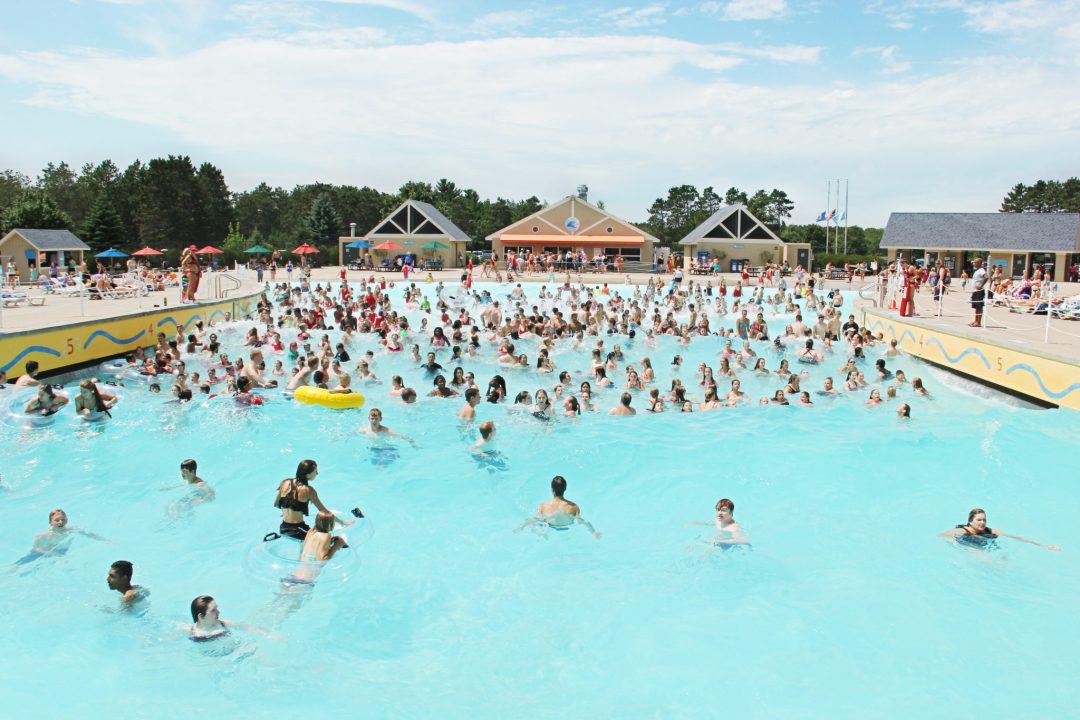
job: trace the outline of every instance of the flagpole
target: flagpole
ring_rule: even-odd
[[[849,179],[845,179],[845,202],[844,219],[845,223],[844,232],[844,241],[845,255],[848,251],[847,241],[848,227],[848,212],[849,190]]]
[[[828,217],[829,207],[831,203],[831,180],[827,180],[827,202],[825,210],[826,216],[826,236],[825,251],[827,255],[829,252],[829,219]]]

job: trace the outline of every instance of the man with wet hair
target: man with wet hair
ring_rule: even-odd
[[[552,499],[542,503],[538,506],[536,515],[523,523],[516,531],[532,526],[545,526],[553,530],[564,531],[576,524],[583,524],[591,533],[598,540],[602,534],[581,516],[579,506],[575,503],[566,499],[565,494],[567,487],[567,481],[562,475],[555,475],[551,482]]]

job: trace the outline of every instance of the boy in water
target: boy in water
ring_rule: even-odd
[[[515,530],[519,531],[529,526],[544,525],[555,530],[566,530],[574,524],[583,524],[592,534],[594,538],[599,539],[602,534],[580,515],[580,506],[564,497],[567,486],[564,476],[556,475],[551,482],[552,499],[539,504],[535,517],[528,520]]]

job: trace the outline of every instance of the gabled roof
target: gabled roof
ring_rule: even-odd
[[[390,237],[399,236],[430,237],[445,237],[451,240],[466,242],[470,240],[467,234],[446,217],[443,213],[429,203],[408,199],[377,224],[365,237]]]
[[[880,244],[884,248],[936,248],[958,250],[1011,250],[1041,252],[1077,252],[1080,248],[1080,214],[1074,213],[891,213]]]
[[[485,240],[494,241],[519,226],[527,228],[535,224],[537,228],[536,236],[542,233],[564,235],[569,241],[575,237],[594,241],[599,237],[608,237],[607,233],[590,235],[589,229],[618,225],[622,232],[641,237],[657,244],[661,243],[658,239],[636,226],[572,194],[487,236]],[[572,232],[566,228],[563,222],[568,217],[567,212],[575,216],[579,213],[578,206],[588,210],[587,214],[594,218],[576,232]]]
[[[39,251],[90,251],[89,246],[68,230],[46,229],[31,229],[15,228],[6,235],[0,242],[6,241],[15,232]]]
[[[702,242],[715,241],[719,242],[732,241],[743,243],[770,245],[782,244],[783,240],[756,217],[743,204],[734,204],[722,207],[688,234],[679,243],[683,245],[694,245]]]

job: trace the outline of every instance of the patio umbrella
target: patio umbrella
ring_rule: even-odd
[[[196,251],[196,254],[223,254],[224,251],[212,246],[207,245],[200,249]]]
[[[271,252],[270,250],[260,245],[255,245],[243,251],[246,254],[265,254]]]
[[[297,254],[301,255],[318,253],[318,249],[310,245],[311,244],[304,243],[292,251],[292,254]]]
[[[400,250],[404,248],[390,241],[385,241],[379,244],[374,247],[375,250]]]
[[[163,255],[163,253],[155,249],[149,247],[145,247],[141,249],[132,253],[133,256],[144,256],[159,255]]]
[[[350,243],[345,246],[346,248],[353,249],[369,249],[373,247],[371,244],[363,240],[359,240]]]
[[[96,254],[95,257],[100,258],[123,258],[128,256],[127,254],[113,248],[109,248],[108,250]]]
[[[422,249],[448,249],[449,246],[438,241],[433,241],[422,245]]]

